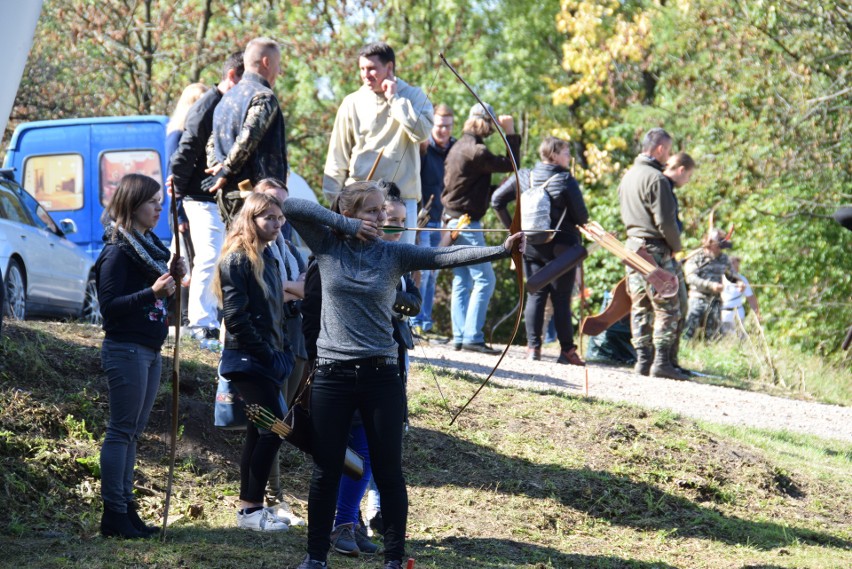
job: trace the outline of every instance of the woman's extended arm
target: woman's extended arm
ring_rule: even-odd
[[[344,235],[353,237],[357,236],[361,225],[361,220],[349,218],[331,211],[311,201],[297,198],[289,198],[282,204],[282,210],[285,216],[291,223],[296,231],[310,249],[315,252],[322,248],[323,241],[328,238],[330,234],[329,230],[334,230]]]
[[[523,233],[518,233],[508,237],[502,246],[484,247],[464,245],[448,247],[429,248],[408,244],[397,244],[402,266],[405,272],[463,266],[493,261],[510,257],[512,248],[518,243],[522,253],[526,242]]]

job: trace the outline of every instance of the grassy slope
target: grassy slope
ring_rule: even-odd
[[[699,425],[672,414],[554,394],[538,394],[496,387],[486,389],[452,428],[429,370],[415,370],[409,387],[412,428],[406,440],[405,464],[411,501],[408,548],[420,568],[713,567],[852,567],[852,445],[797,436]],[[167,544],[96,539],[99,514],[97,455],[107,412],[105,385],[98,363],[99,331],[71,324],[30,323],[5,327],[0,344],[0,495],[5,507],[0,508],[0,566],[52,568],[67,567],[296,567],[305,549],[304,529],[281,535],[250,534],[232,529],[240,435],[219,433],[211,425],[215,356],[187,347],[183,363],[182,436],[172,512],[184,516],[170,529]],[[138,479],[140,499],[150,518],[160,509],[165,478],[168,387],[164,386],[140,449]],[[297,451],[283,452],[282,469],[302,514],[311,464]],[[476,378],[439,373],[437,379],[447,399],[457,406],[472,392]],[[378,560],[352,560],[331,556],[332,567],[377,567]]]

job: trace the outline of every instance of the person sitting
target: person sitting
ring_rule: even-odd
[[[740,278],[734,274],[728,257],[721,251],[732,246],[721,230],[715,228],[710,230],[704,239],[702,248],[686,261],[685,268],[686,278],[689,289],[689,309],[685,325],[684,336],[687,340],[692,339],[699,330],[703,330],[704,338],[708,340],[716,339],[720,335],[721,309],[720,296],[724,288],[722,276],[735,283],[740,290],[746,289]]]
[[[749,282],[740,272],[741,258],[736,256],[731,256],[730,261],[733,273],[740,279],[740,283],[733,282],[724,277],[723,282],[724,286],[721,296],[721,334],[731,334],[737,327],[737,322],[743,323],[745,319],[745,310],[744,305],[747,301],[756,318],[760,318],[759,304],[756,296],[753,292]]]

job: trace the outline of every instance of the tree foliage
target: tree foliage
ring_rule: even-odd
[[[720,225],[736,224],[735,245],[763,303],[768,329],[775,337],[825,352],[836,348],[839,333],[852,321],[851,235],[826,218],[838,205],[850,203],[850,55],[850,0],[633,0],[473,0],[229,0],[221,3],[208,0],[52,0],[46,2],[10,123],[37,119],[169,112],[184,85],[197,80],[215,85],[223,58],[257,35],[271,36],[283,45],[282,76],[275,87],[285,113],[293,168],[318,188],[335,111],[343,96],[358,87],[357,51],[366,41],[387,40],[397,49],[399,77],[424,89],[434,103],[447,103],[456,111],[457,132],[474,100],[439,62],[441,52],[500,114],[513,114],[523,138],[521,165],[533,165],[540,137],[551,134],[571,139],[577,155],[577,171],[594,218],[611,230],[621,230],[615,187],[632,160],[643,131],[661,125],[675,135],[677,148],[688,151],[700,164],[691,184],[679,190],[687,246],[696,246],[713,210]],[[624,273],[618,261],[600,251],[586,262],[587,281],[598,297]],[[515,303],[510,276],[499,282],[494,318]],[[492,149],[503,152],[495,136]]]
[[[589,104],[609,114],[605,121],[586,130],[589,139],[617,140],[632,133],[629,142],[636,142],[640,133],[653,126],[663,126],[675,136],[678,147],[689,152],[700,164],[692,183],[679,191],[688,246],[697,246],[714,208],[717,224],[735,223],[737,253],[744,257],[744,270],[755,284],[776,338],[825,351],[836,349],[839,335],[852,320],[852,283],[849,258],[850,236],[828,218],[837,206],[850,201],[850,107],[849,70],[851,35],[849,24],[850,7],[847,2],[815,3],[793,0],[730,3],[717,0],[680,1],[673,3],[566,2],[559,21],[566,32],[566,66],[578,72],[577,79],[553,92],[557,104]],[[627,157],[616,154],[604,162],[603,172],[615,172]],[[618,180],[604,175],[599,182],[612,185]]]

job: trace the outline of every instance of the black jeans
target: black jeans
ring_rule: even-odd
[[[277,459],[282,440],[278,435],[264,429],[260,429],[249,421],[246,431],[246,437],[240,463],[240,499],[248,502],[263,503],[266,485],[273,462]],[[247,405],[256,404],[266,408],[280,419],[284,419],[286,408],[281,389],[281,383],[276,379],[287,375],[293,366],[293,357],[291,352],[275,352],[274,362],[271,367],[269,377],[242,372],[227,374],[229,379]]]
[[[408,504],[405,482],[402,472],[402,437],[405,408],[404,388],[397,365],[371,366],[357,366],[345,363],[319,366],[314,377],[311,394],[311,429],[314,465],[309,497],[308,553],[313,560],[325,561],[329,548],[329,536],[332,529],[345,453],[354,411],[360,411],[366,433],[373,475],[382,498],[382,513],[386,531],[384,536],[385,560],[403,560]]]
[[[562,351],[567,351],[574,347],[574,332],[571,317],[571,300],[576,273],[576,267],[536,292],[527,294],[527,302],[524,316],[528,348],[541,348],[545,308],[548,294],[553,305],[553,317],[557,335]],[[525,272],[529,276],[535,274],[545,265],[546,261],[524,257]]]

